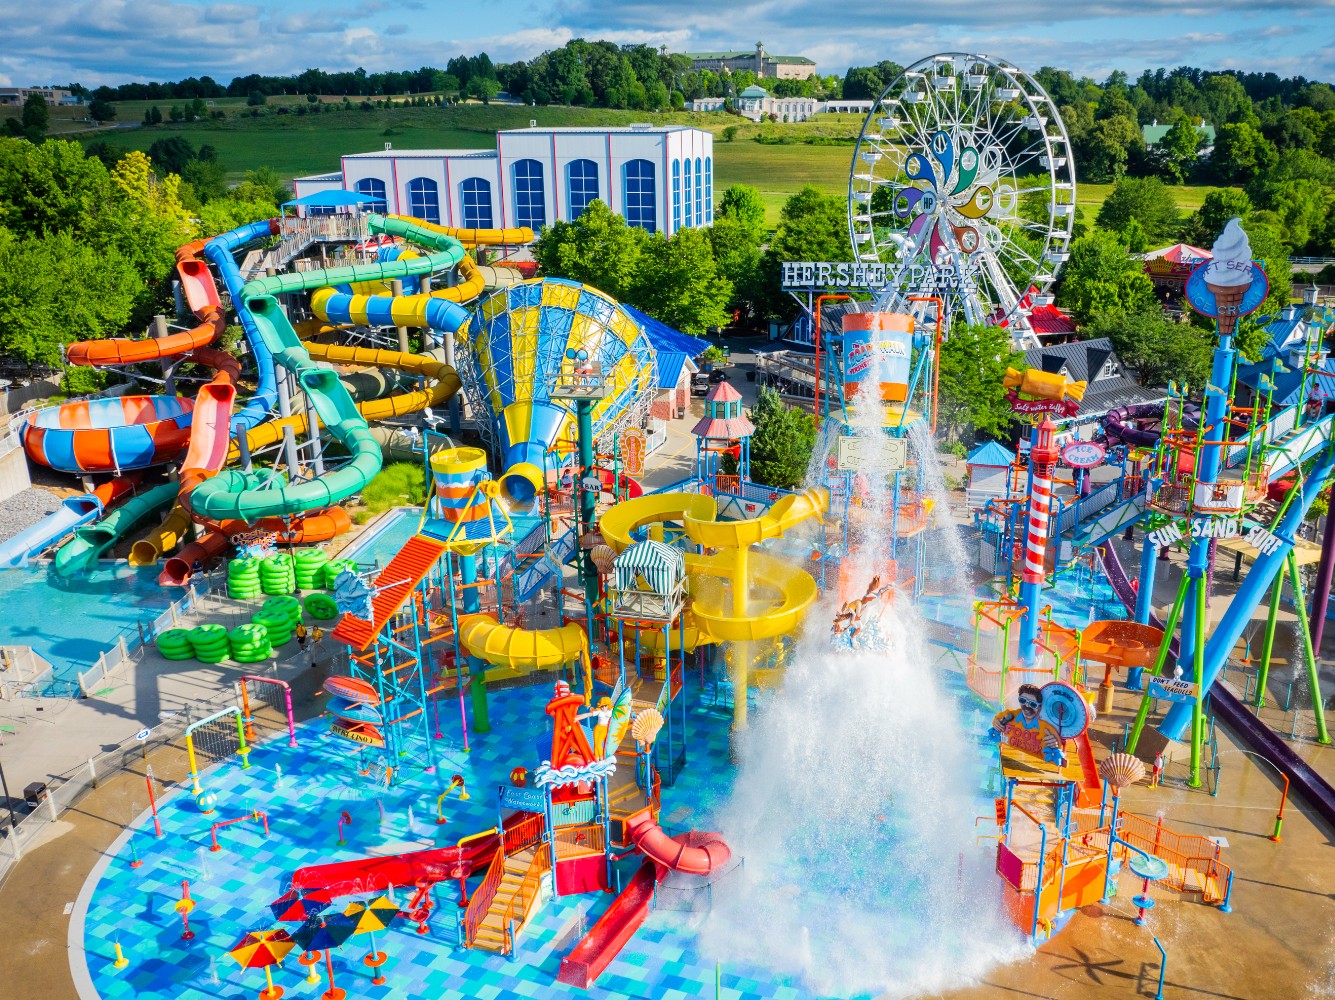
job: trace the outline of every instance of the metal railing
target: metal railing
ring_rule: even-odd
[[[540,841],[545,827],[544,816],[536,812],[506,831],[481,883],[470,899],[462,922],[466,947],[472,947],[496,897],[504,874],[506,857]]]
[[[43,836],[46,829],[92,790],[123,774],[156,781],[158,787],[189,787],[187,760],[183,740],[186,729],[197,719],[236,700],[235,692],[229,687],[218,692],[209,700],[185,704],[179,713],[170,714],[155,726],[139,731],[66,772],[46,778],[44,792],[26,814],[7,816],[0,822],[0,834],[4,846],[0,848],[0,885],[27,851]],[[116,816],[116,822],[126,823],[126,816]],[[124,812],[122,799],[116,810]]]
[[[522,925],[532,903],[540,891],[542,876],[552,868],[550,846],[546,843],[540,843],[537,848],[518,889],[510,898],[502,918],[505,942],[504,954],[512,954],[515,946],[516,922]]]
[[[212,594],[211,581],[205,580],[191,583],[185,595],[173,602],[150,623],[139,623],[136,634],[119,636],[111,648],[102,652],[96,662],[89,669],[77,673],[74,684],[81,697],[88,697],[98,683],[106,681],[127,665],[138,663],[142,658],[144,650],[157,636],[179,624],[182,616],[199,607]]]

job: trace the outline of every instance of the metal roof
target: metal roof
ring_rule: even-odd
[[[654,349],[659,352],[680,352],[693,359],[698,356],[711,345],[707,340],[682,333],[662,322],[625,303],[620,303],[621,307],[638,322]]]
[[[999,467],[1006,467],[1015,463],[1016,455],[996,442],[987,442],[974,450],[966,459],[966,464]]]
[[[393,158],[404,159],[423,158],[436,159],[448,157],[455,158],[496,158],[498,154],[496,149],[396,149],[392,148],[360,153],[344,154],[342,159],[377,158]]]
[[[659,390],[671,390],[675,388],[680,380],[684,369],[692,373],[697,370],[690,358],[682,352],[670,351],[661,351],[656,353],[656,360],[658,383]]]

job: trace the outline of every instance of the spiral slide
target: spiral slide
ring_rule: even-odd
[[[504,668],[510,676],[522,675],[531,671],[558,667],[577,661],[586,672],[591,671],[586,633],[581,625],[571,624],[552,629],[531,630],[500,624],[489,614],[462,615],[459,620],[459,638],[469,654],[497,667]],[[489,672],[486,681],[504,679]]]
[[[275,489],[253,487],[242,473],[228,470],[198,485],[188,499],[194,516],[214,521],[235,520],[255,521],[265,517],[279,517],[333,505],[360,491],[381,468],[381,450],[349,394],[333,371],[317,367],[273,295],[358,281],[388,280],[431,273],[455,266],[464,255],[463,247],[455,240],[400,220],[371,214],[369,228],[408,239],[437,252],[405,260],[283,274],[250,282],[242,290],[239,298],[260,339],[275,360],[295,376],[320,421],[351,455],[350,462],[318,479],[283,486]],[[442,302],[461,313],[460,322],[468,313],[456,304]]]
[[[691,542],[717,550],[713,555],[685,554],[685,564],[691,583],[692,604],[686,620],[685,641],[687,651],[699,644],[767,639],[789,634],[799,626],[806,610],[819,596],[815,580],[804,570],[764,553],[750,551],[750,545],[782,535],[805,520],[823,517],[829,496],[820,490],[781,497],[762,517],[735,521],[716,521],[716,499],[699,494],[658,494],[632,499],[613,506],[600,520],[600,530],[608,545],[618,553],[633,544],[632,532],[644,526],[667,521],[681,521]],[[759,609],[749,614],[734,614],[720,588],[707,585],[704,578],[722,578],[732,587],[749,586],[778,596],[749,599],[750,605]],[[641,641],[652,651],[654,632],[641,633]]]

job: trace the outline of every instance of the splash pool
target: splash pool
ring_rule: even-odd
[[[337,558],[350,559],[365,567],[384,567],[415,533],[421,516],[421,508],[395,508],[378,519],[367,533],[353,541]]]
[[[68,582],[59,580],[43,564],[0,571],[0,605],[5,609],[0,617],[0,644],[30,646],[53,665],[56,680],[72,680],[78,672],[88,667],[121,636],[137,635],[137,623],[153,619],[168,607],[176,593],[157,585],[157,567],[132,568],[121,562],[101,561],[88,575]]]

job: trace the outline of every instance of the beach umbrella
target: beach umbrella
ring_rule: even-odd
[[[305,921],[327,909],[331,904],[330,897],[326,891],[317,889],[303,893],[295,889],[290,889],[269,905],[276,919],[287,922],[298,922]]]
[[[322,1000],[343,1000],[347,992],[335,986],[331,952],[333,948],[340,947],[355,931],[355,924],[345,917],[338,915],[326,917],[314,916],[301,926],[291,937],[308,952],[325,951],[326,967],[330,987],[322,996]]]
[[[386,896],[382,896],[368,903],[354,902],[345,909],[344,916],[353,921],[356,934],[367,933],[370,941],[370,950],[363,960],[364,965],[377,970],[373,983],[381,986],[384,982],[384,978],[377,969],[387,960],[387,954],[376,950],[374,936],[374,932],[387,929],[394,918],[398,916],[400,911],[398,905]]]
[[[280,962],[296,945],[285,929],[249,932],[227,952],[243,969],[263,968],[266,974],[267,988],[259,993],[261,1000],[279,1000],[285,991],[273,983],[271,967]]]

